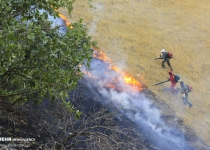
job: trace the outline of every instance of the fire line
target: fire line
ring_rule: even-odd
[[[128,74],[123,73],[120,69],[113,65],[113,62],[107,57],[105,53],[102,52],[97,49],[92,48],[94,49],[93,53],[93,57],[103,61],[108,64],[109,64],[109,69],[112,70],[113,70],[119,73],[123,78],[125,83],[131,86],[131,87],[134,91],[138,91],[139,92],[143,90],[143,85],[140,83],[130,75]],[[65,22],[66,26],[70,27],[68,28],[74,28],[71,25],[71,24],[64,15],[60,14],[59,13],[59,17],[63,19]],[[82,72],[85,74],[93,78],[97,78],[98,77],[92,76],[90,72],[84,71],[86,72]],[[115,85],[113,85],[109,83],[107,83],[107,87],[111,88],[115,88]],[[115,82],[117,82],[116,80],[115,78]]]
[[[130,75],[122,72],[120,69],[113,65],[113,62],[105,55],[106,54],[98,50],[94,50],[93,54],[93,58],[94,57],[105,62],[105,63],[109,64],[109,69],[113,70],[119,73],[123,78],[126,84],[130,85],[133,90],[138,91],[142,91],[143,89],[143,85],[140,83]],[[112,85],[108,84],[109,86],[107,87],[115,87],[114,85],[110,86]]]

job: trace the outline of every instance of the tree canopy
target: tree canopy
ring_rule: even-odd
[[[90,46],[95,46],[96,42],[92,41],[91,37],[87,35],[87,29],[83,26],[81,21],[71,24],[72,28],[66,28],[65,34],[59,31],[62,25],[53,26],[51,21],[48,19],[50,15],[54,17],[60,17],[56,9],[63,7],[67,8],[70,14],[73,7],[74,0],[5,0],[0,3],[0,63],[0,98],[5,99],[10,101],[12,105],[23,102],[29,99],[39,103],[45,98],[48,98],[52,100],[63,99],[68,96],[67,93],[75,87],[82,74],[79,67],[80,65],[84,65],[88,66],[91,60],[92,51]]]

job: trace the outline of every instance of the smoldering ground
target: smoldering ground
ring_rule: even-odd
[[[110,64],[105,61],[95,58],[92,59],[90,70],[85,69],[83,70],[86,74],[81,82],[86,85],[94,96],[93,100],[98,101],[104,105],[113,104],[114,107],[119,108],[123,108],[122,113],[132,120],[134,124],[138,125],[140,133],[143,133],[145,141],[148,141],[160,149],[174,149],[185,150],[200,149],[198,145],[202,147],[202,149],[207,149],[205,145],[200,144],[201,140],[191,133],[189,134],[183,131],[183,129],[187,131],[183,124],[180,124],[181,121],[174,116],[170,119],[174,122],[169,125],[166,121],[165,123],[164,115],[154,102],[156,98],[146,96],[144,92],[144,88],[142,85],[142,91],[135,91],[132,85],[126,83],[123,76],[118,72],[114,70],[110,69]],[[197,145],[194,143],[200,143]]]
[[[92,100],[100,102],[104,105],[108,105],[112,103],[114,107],[123,108],[122,113],[132,120],[134,124],[138,125],[140,132],[144,134],[144,139],[150,143],[161,149],[181,149],[185,150],[200,149],[201,146],[203,150],[204,149],[209,149],[192,133],[187,133],[188,129],[184,127],[184,125],[179,123],[180,120],[175,117],[176,116],[171,117],[175,126],[170,125],[166,123],[163,116],[165,116],[154,103],[154,98],[150,96],[146,96],[143,91],[139,92],[135,91],[132,86],[126,83],[123,77],[120,73],[110,69],[110,64],[96,58],[93,58],[90,69],[83,68],[85,72],[89,72],[89,75],[86,74],[80,82],[81,83],[89,88],[88,92],[91,92],[94,97]],[[61,25],[60,29],[61,33],[65,33],[66,29],[64,20],[60,18],[54,18],[49,15],[49,19],[54,22],[53,26]],[[183,130],[187,130],[184,133]],[[194,136],[193,138],[190,136]]]
[[[210,125],[209,110],[210,103],[209,84],[210,80],[209,75],[209,69],[210,59],[206,56],[210,56],[209,46],[210,43],[208,38],[210,34],[208,17],[210,14],[210,5],[207,5],[209,1],[205,0],[201,1],[197,0],[192,1],[190,0],[184,1],[170,0],[158,1],[136,0],[132,1],[124,0],[107,0],[93,1],[91,5],[95,6],[91,9],[85,1],[78,0],[75,5],[72,15],[73,16],[68,18],[73,21],[79,20],[82,16],[84,22],[89,28],[91,36],[98,41],[103,52],[104,52],[116,63],[123,59],[126,61],[126,71],[130,73],[134,76],[139,73],[144,74],[146,79],[148,80],[147,85],[149,88],[174,110],[174,113],[182,119],[184,123],[195,131],[197,136],[205,141],[210,146]],[[151,60],[159,55],[162,48],[163,48],[167,51],[173,52],[175,57],[171,62],[174,72],[180,74],[183,80],[187,83],[193,86],[194,90],[189,96],[189,100],[193,104],[193,108],[191,109],[183,105],[180,101],[173,98],[168,94],[161,92],[162,86],[155,87],[154,83],[161,81],[166,79],[168,70],[169,69],[166,65],[166,70],[161,69],[161,62]],[[61,11],[65,14],[67,14],[63,8]],[[166,83],[166,85],[170,86],[170,83]]]

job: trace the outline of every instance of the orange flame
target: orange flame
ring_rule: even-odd
[[[93,55],[94,57],[104,61],[107,62],[112,63],[112,61],[102,52],[98,50],[93,49],[95,50],[94,51]]]
[[[110,65],[109,67],[110,69],[115,71],[121,74],[124,79],[125,83],[126,83],[131,86],[133,90],[138,91],[142,91],[143,87],[144,86],[140,83],[130,75],[123,73],[120,69],[113,65],[111,60],[102,52],[98,50],[94,50],[93,58],[94,57],[104,61],[105,62],[106,62]],[[107,87],[115,88],[114,87],[116,86],[108,84]]]
[[[139,85],[140,86],[141,85],[138,81],[133,78],[129,76],[125,76],[124,79],[126,83],[134,85]]]
[[[136,91],[141,91],[143,89],[143,85],[141,84],[135,79],[130,75],[124,73],[119,69],[115,66],[111,64],[113,64],[111,60],[112,59],[110,59],[105,55],[106,54],[102,52],[97,49],[93,48],[94,49],[93,56],[94,57],[99,59],[102,60],[110,65],[109,67],[110,69],[115,71],[121,74],[124,79],[125,83],[128,83],[126,84],[131,85],[132,89]],[[59,17],[63,19],[68,27],[73,28],[71,25],[71,23],[69,23],[67,19],[64,15],[60,14],[59,13]],[[107,84],[107,87],[112,88],[116,88],[115,85],[109,84]],[[98,77],[92,76],[90,72],[83,72],[89,76],[94,77],[92,78],[96,78]],[[115,80],[114,78],[113,81]]]
[[[143,89],[142,83],[141,85],[136,79],[135,79],[129,75],[124,75],[124,79],[126,83],[133,86],[132,88],[135,90],[140,91]]]
[[[60,14],[59,13],[59,17],[63,19],[65,22],[66,26],[70,27],[68,28],[73,28],[71,24],[64,15]]]

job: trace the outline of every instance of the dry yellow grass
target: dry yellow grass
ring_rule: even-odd
[[[162,1],[146,0],[93,0],[91,9],[86,0],[77,0],[71,17],[68,17],[69,21],[77,21],[80,17],[89,29],[89,33],[94,39],[98,41],[101,50],[107,54],[113,61],[116,65],[121,66],[123,70],[132,74],[138,80],[137,74],[141,74],[147,81],[148,88],[155,93],[175,110],[177,116],[181,117],[186,125],[192,128],[197,134],[201,138],[208,144],[210,144],[210,71],[210,42],[209,38],[210,34],[210,0],[166,0]],[[179,74],[184,82],[193,86],[194,91],[189,94],[189,98],[193,105],[191,109],[183,105],[181,99],[181,95],[175,96],[168,92],[161,92],[162,87],[169,87],[171,83],[166,83],[159,86],[154,86],[155,83],[165,80],[168,76],[169,69],[166,63],[167,70],[161,69],[161,60],[154,60],[154,58],[159,56],[162,48],[173,53],[175,58],[170,60],[175,74]],[[66,11],[61,9],[60,12],[67,16]],[[181,86],[177,83],[177,87]]]

